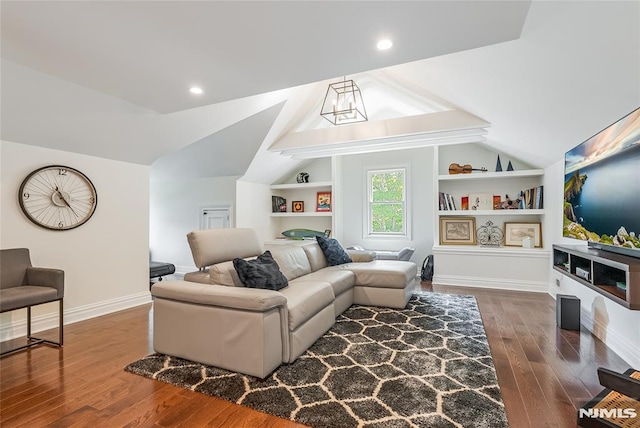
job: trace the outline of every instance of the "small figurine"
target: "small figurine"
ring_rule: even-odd
[[[513,201],[510,199],[508,195],[505,195],[505,200],[501,202],[501,203],[497,209],[519,209],[520,202],[519,198]]]

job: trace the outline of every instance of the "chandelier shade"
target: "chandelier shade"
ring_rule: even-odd
[[[367,121],[368,119],[360,90],[353,80],[346,80],[330,84],[327,90],[320,114],[332,124],[336,125]]]

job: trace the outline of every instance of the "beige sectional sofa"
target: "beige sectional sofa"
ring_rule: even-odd
[[[349,252],[354,262],[330,267],[318,243],[305,241],[284,245],[267,246],[288,282],[288,286],[278,291],[244,287],[233,267],[233,258],[255,258],[265,251],[254,230],[239,229],[211,229],[188,233],[188,239],[196,265],[201,270],[185,275],[184,281],[164,281],[154,284],[151,291],[154,298],[154,349],[158,352],[264,378],[281,364],[293,362],[334,324],[335,318],[353,304],[404,308],[412,294],[417,268],[414,263],[406,261],[372,260],[368,252]]]

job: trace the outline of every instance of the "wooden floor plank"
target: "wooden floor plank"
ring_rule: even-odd
[[[240,427],[299,428],[303,425],[268,415],[212,397],[134,375],[123,370],[125,365],[152,352],[151,331],[151,304],[65,326],[65,345],[63,349],[41,346],[0,358],[0,427],[36,427],[45,426],[78,427],[148,426],[161,427]],[[555,325],[555,303],[549,295],[473,288],[431,286],[428,282],[416,283],[418,289],[446,293],[474,295],[478,302],[510,425],[515,428],[536,427],[575,427],[576,408],[602,389],[597,381],[596,368],[602,365],[622,372],[628,365],[587,331],[571,332],[558,329]]]

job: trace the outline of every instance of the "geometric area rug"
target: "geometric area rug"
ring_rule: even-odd
[[[227,400],[263,412],[318,428],[355,427],[381,428],[426,427],[508,427],[507,420],[489,348],[475,297],[416,291],[404,310],[354,305],[337,318],[335,325],[306,352],[291,364],[283,364],[265,379],[261,379],[161,354],[152,354],[125,367],[129,372]]]

